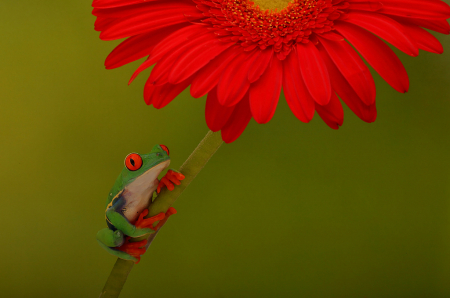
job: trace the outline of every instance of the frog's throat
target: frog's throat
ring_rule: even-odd
[[[287,7],[290,2],[293,2],[293,0],[250,0],[263,11],[266,10],[270,10],[272,11],[276,10],[279,12],[283,9]]]
[[[153,167],[145,172],[130,183],[125,187],[123,194],[122,194],[126,202],[125,209],[123,215],[131,222],[135,222],[138,216],[144,209],[148,207],[152,200],[153,193],[155,192],[159,183],[158,176],[170,163],[170,159],[169,159]]]
[[[149,169],[129,183],[127,184],[125,188],[131,190],[129,189],[134,189],[144,187],[150,184],[156,180],[161,172],[168,167],[170,163],[170,159],[167,160],[156,165]]]
[[[112,206],[113,203],[116,198],[123,194],[124,190],[126,189],[133,183],[140,178],[145,177],[144,179],[138,181],[139,185],[143,182],[152,183],[158,176],[162,171],[168,167],[170,163],[170,159],[167,160],[156,165],[146,171],[140,175],[140,176],[133,180],[127,183],[125,187],[116,194],[114,196],[108,204],[107,203],[106,209],[107,209]],[[148,175],[151,173],[155,174],[152,176]]]

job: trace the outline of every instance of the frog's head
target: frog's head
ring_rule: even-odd
[[[140,184],[148,184],[154,181],[158,176],[170,163],[169,151],[167,147],[163,145],[155,145],[149,153],[145,154],[131,153],[126,156],[125,161],[125,166],[118,178],[120,186],[120,188],[123,188],[135,181]]]

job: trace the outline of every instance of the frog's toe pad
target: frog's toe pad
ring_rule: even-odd
[[[169,177],[168,178],[173,182],[178,185],[180,184],[180,181],[185,179],[185,176],[181,173],[177,171],[170,169],[167,173]]]
[[[145,247],[147,243],[147,239],[140,241],[134,242],[130,242],[131,237],[127,237],[123,245],[115,249],[124,252],[133,257],[137,259],[137,261],[135,261],[136,264],[139,263],[141,255],[142,255],[146,252],[146,248]]]
[[[177,210],[175,208],[171,207],[170,206],[168,210],[165,214],[166,218],[168,218],[168,217],[177,213]]]
[[[162,188],[167,187],[169,191],[172,191],[174,188],[174,186],[172,182],[165,176],[160,180],[160,181],[157,188],[157,193],[160,193],[161,189],[164,189]]]
[[[172,215],[177,213],[176,209],[172,207],[169,207],[169,208],[165,214],[165,216],[163,220],[159,221],[159,223],[154,227],[151,228],[156,231],[163,225],[164,225],[168,218]]]
[[[167,187],[170,192],[174,189],[174,183],[175,185],[179,185],[181,184],[181,180],[185,179],[185,176],[182,174],[173,170],[169,170],[165,175],[160,181],[157,188],[157,193],[161,193],[160,192],[163,187]]]
[[[144,217],[149,214],[147,209],[144,209],[144,210],[140,215],[138,219],[135,224],[136,227],[141,228],[152,228],[153,230],[153,224],[157,221],[159,221],[165,218],[165,214],[164,213],[160,213],[155,216],[148,218],[145,219]]]

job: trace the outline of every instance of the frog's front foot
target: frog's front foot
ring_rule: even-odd
[[[121,246],[116,248],[118,250],[126,253],[136,259],[134,261],[136,264],[140,262],[140,257],[145,253],[146,249],[145,247],[147,243],[147,239],[140,241],[134,242],[130,242],[130,239],[134,239],[131,237],[127,236],[124,242]]]
[[[141,213],[138,219],[135,224],[136,227],[141,228],[149,228],[155,231],[157,231],[167,220],[170,216],[177,213],[176,209],[170,206],[166,213],[160,213],[155,216],[148,218],[143,218],[148,215],[148,209],[144,209]],[[153,223],[157,222],[158,220],[158,223],[155,227]]]
[[[174,170],[169,170],[165,175],[160,181],[157,188],[157,193],[161,193],[160,192],[163,187],[167,187],[170,192],[174,189],[174,183],[175,185],[179,185],[182,183],[179,181],[185,179],[185,176],[179,172],[178,172]]]

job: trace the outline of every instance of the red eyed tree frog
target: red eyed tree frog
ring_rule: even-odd
[[[146,249],[147,240],[135,242],[130,242],[130,239],[153,233],[159,229],[165,222],[169,216],[177,212],[174,208],[170,207],[168,211],[149,218],[144,218],[148,213],[148,207],[152,200],[155,190],[159,193],[162,187],[166,187],[170,190],[174,189],[174,184],[179,185],[181,180],[185,178],[182,174],[173,170],[169,170],[163,178],[159,181],[158,176],[170,163],[169,151],[167,147],[163,145],[155,145],[152,149],[150,153],[141,155],[134,153],[129,154],[125,159],[125,166],[118,177],[107,198],[105,213],[107,228],[100,230],[97,234],[97,239],[100,245],[113,255],[126,260],[131,260],[138,264],[141,255],[145,253]],[[158,222],[156,226],[154,228],[154,222]]]

